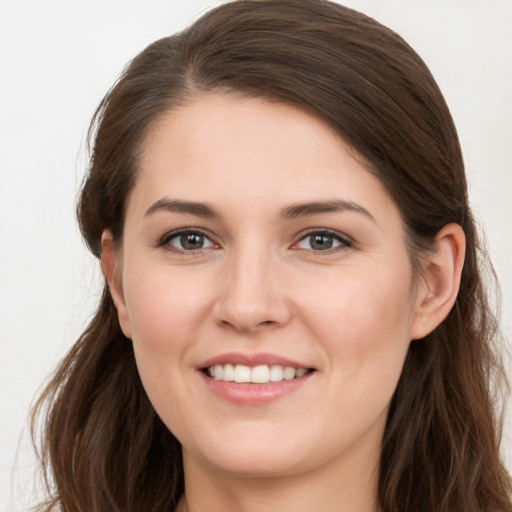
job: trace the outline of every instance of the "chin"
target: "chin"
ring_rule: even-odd
[[[243,478],[252,478],[256,479],[273,478],[290,476],[313,469],[304,461],[298,460],[290,454],[289,456],[278,456],[268,453],[264,450],[260,450],[256,453],[243,453],[231,454],[226,457],[209,460],[210,465],[214,466],[216,470],[231,476],[235,476]]]
[[[309,471],[329,460],[329,455],[319,450],[319,442],[316,443],[317,449],[315,450],[311,442],[312,435],[308,435],[308,439],[299,439],[287,432],[278,435],[276,432],[262,429],[257,432],[252,432],[247,428],[243,436],[231,435],[224,439],[207,439],[200,445],[188,450],[185,443],[183,449],[185,453],[223,473],[246,478],[264,478],[290,476]]]

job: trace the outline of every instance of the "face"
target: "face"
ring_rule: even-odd
[[[388,407],[414,330],[416,296],[400,213],[379,180],[361,166],[346,145],[323,122],[294,107],[259,100],[211,94],[200,97],[160,119],[147,136],[140,164],[140,173],[128,203],[122,249],[118,255],[117,280],[111,285],[123,332],[132,339],[138,367],[145,389],[157,413],[182,444],[185,460],[216,471],[247,475],[285,475],[377,461]]]

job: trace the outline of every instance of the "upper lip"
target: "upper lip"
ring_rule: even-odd
[[[279,365],[287,367],[292,367],[298,369],[303,368],[308,369],[312,367],[285,357],[270,353],[243,353],[231,352],[217,355],[208,359],[199,365],[197,369],[202,369],[221,364],[243,365],[252,367],[262,365],[266,365],[270,366],[275,365]]]

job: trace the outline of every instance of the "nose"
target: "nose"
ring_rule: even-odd
[[[286,296],[286,291],[280,278],[279,265],[271,254],[251,251],[241,251],[226,262],[225,272],[223,273],[224,281],[220,288],[219,296],[215,306],[215,314],[217,322],[226,327],[230,327],[241,332],[256,332],[275,328],[285,325],[291,319],[291,308]]]

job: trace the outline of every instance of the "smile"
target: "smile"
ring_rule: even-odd
[[[212,394],[239,405],[262,405],[292,394],[314,380],[317,369],[306,364],[272,353],[223,353],[208,359],[195,368]]]
[[[213,379],[226,382],[245,383],[258,383],[263,384],[271,382],[279,382],[285,380],[290,380],[303,377],[312,370],[304,368],[295,368],[290,366],[276,365],[260,365],[252,367],[240,364],[217,364],[213,366],[209,366],[206,370],[207,375]]]

